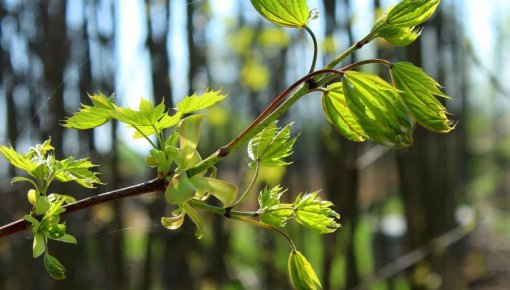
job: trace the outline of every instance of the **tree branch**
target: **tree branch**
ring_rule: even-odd
[[[163,179],[154,179],[147,182],[112,191],[89,197],[65,206],[66,211],[62,215],[68,214],[74,212],[99,204],[131,196],[141,195],[146,193],[164,190],[166,187],[166,181]],[[0,238],[19,232],[27,230],[30,228],[30,223],[23,219],[18,220],[0,227]]]

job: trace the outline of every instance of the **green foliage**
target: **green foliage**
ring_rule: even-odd
[[[341,225],[335,221],[341,216],[332,209],[333,203],[326,201],[322,201],[318,195],[318,192],[300,194],[292,204],[280,203],[280,198],[284,192],[280,186],[276,186],[269,190],[266,188],[259,193],[259,202],[260,208],[258,212],[261,221],[276,227],[284,227],[286,223],[289,219],[294,218],[297,222],[310,229],[318,232],[322,234],[331,233],[337,230]]]
[[[188,114],[196,112],[210,107],[223,99],[227,96],[221,94],[219,91],[209,91],[199,96],[195,95],[185,97],[182,101],[177,104],[177,110],[182,114]]]
[[[258,200],[260,209],[259,208],[260,216],[260,220],[265,223],[278,227],[285,227],[287,220],[291,218],[294,212],[290,204],[281,204],[280,199],[282,195],[286,190],[279,186],[276,186],[268,190],[267,187],[260,192]]]
[[[450,98],[439,90],[440,85],[420,68],[408,62],[399,62],[394,64],[391,70],[391,74],[393,81],[403,100],[413,117],[419,124],[432,131],[440,133],[446,133],[452,130],[453,127],[447,116],[446,108],[434,97],[437,96],[446,98]]]
[[[372,34],[373,38],[377,37],[381,37],[396,46],[405,46],[415,41],[421,33],[421,29],[416,29],[416,26],[420,25],[431,17],[439,4],[440,0],[403,0],[395,6],[388,8],[378,20],[372,29]]]
[[[300,290],[314,290],[322,287],[320,281],[311,265],[301,252],[297,251],[292,251],[289,256],[288,261],[289,276],[292,284],[295,289]]]
[[[318,196],[318,192],[314,192],[312,193],[302,194],[298,196],[293,206],[295,212],[294,216],[297,222],[308,228],[323,234],[327,233],[331,233],[337,230],[341,226],[335,221],[341,216],[330,207],[334,206],[332,202],[328,201],[322,201]]]
[[[416,26],[421,24],[431,17],[437,8],[441,0],[403,0],[391,9],[388,14],[385,22],[392,26],[399,27],[411,27]]]
[[[234,210],[252,188],[258,176],[259,166],[277,167],[291,164],[288,160],[298,136],[291,137],[291,124],[279,129],[276,119],[301,97],[312,91],[322,91],[322,105],[326,119],[345,137],[356,142],[371,140],[385,145],[406,147],[412,143],[413,119],[431,131],[445,133],[454,128],[448,119],[446,109],[435,97],[447,97],[436,82],[420,68],[405,62],[391,63],[381,59],[361,61],[334,72],[330,69],[314,72],[315,55],[310,74],[288,88],[250,126],[237,137],[204,160],[198,151],[203,115],[196,113],[212,106],[226,97],[218,91],[208,91],[201,95],[188,96],[176,105],[172,115],[162,102],[154,106],[150,100],[141,99],[137,110],[116,105],[113,96],[107,97],[102,94],[90,95],[92,105],[82,105],[78,112],[63,121],[63,127],[78,129],[92,129],[115,119],[135,130],[133,138],[145,138],[153,147],[145,159],[147,166],[157,169],[157,177],[165,183],[165,200],[175,208],[168,217],[161,217],[161,225],[170,230],[180,229],[187,215],[196,226],[195,236],[202,239],[206,222],[197,210],[199,208],[273,231],[285,237],[292,249],[287,263],[291,282],[295,289],[318,289],[321,284],[311,265],[296,247],[293,241],[283,230],[289,220],[293,219],[307,228],[322,234],[333,233],[341,226],[337,221],[340,217],[330,201],[321,200],[317,192],[299,194],[292,204],[279,201],[286,190],[279,186],[261,189],[258,198],[259,209],[254,213]],[[23,218],[32,226],[34,259],[44,254],[44,265],[50,276],[57,280],[65,278],[65,269],[59,261],[48,253],[48,240],[76,243],[76,238],[66,233],[66,224],[61,221],[61,214],[65,212],[64,204],[76,202],[71,196],[47,192],[52,181],[68,182],[73,181],[88,189],[102,183],[91,169],[95,166],[87,159],[68,158],[56,161],[50,139],[23,154],[10,147],[0,145],[0,152],[8,162],[30,175],[14,177],[11,182],[27,182],[33,187],[26,193],[33,210]],[[331,68],[368,42],[380,36],[395,46],[407,46],[419,37],[421,30],[417,27],[431,17],[439,4],[440,0],[404,0],[385,12],[364,39],[340,55],[326,67]],[[309,11],[306,0],[250,0],[254,7],[263,17],[279,26],[306,29],[312,36],[317,51],[315,38],[306,23],[319,16],[316,10]],[[216,163],[248,140],[249,166],[257,168],[253,181],[237,201],[238,186],[216,178]],[[241,77],[247,86],[256,91],[262,90],[268,82],[268,73],[262,64],[251,59],[245,65]],[[370,63],[380,63],[390,69],[393,85],[375,75],[351,71],[355,68]],[[251,44],[256,36],[250,27],[236,41],[236,51],[241,55]],[[278,43],[266,36],[263,45],[280,47],[287,45],[288,39]],[[205,203],[211,195],[221,201],[222,208]],[[323,85],[331,80],[331,72],[341,76],[341,81]]]
[[[62,160],[55,159],[50,138],[43,143],[30,148],[26,154],[17,153],[12,147],[0,146],[0,152],[10,164],[28,173],[31,177],[15,176],[10,182],[28,182],[33,188],[28,190],[27,195],[28,201],[33,207],[30,215],[25,215],[24,219],[31,224],[34,237],[33,244],[33,257],[37,258],[47,251],[48,239],[69,243],[76,243],[76,238],[66,233],[66,224],[60,221],[60,215],[65,211],[64,204],[77,201],[72,197],[55,193],[47,194],[48,188],[54,179],[64,182],[73,181],[86,188],[92,188],[97,184],[102,184],[96,173],[89,170],[96,166],[86,159],[76,159],[72,157]],[[50,276],[56,279],[61,279],[65,278],[63,266],[53,257],[46,253],[44,257],[45,266]]]
[[[400,146],[404,147],[409,146],[412,142],[413,123],[407,113],[407,110],[395,88],[377,76],[358,72],[346,72],[342,80],[343,88],[347,104],[355,120],[371,140],[389,146]]]
[[[254,161],[250,163],[250,167],[254,167],[258,163],[263,166],[271,167],[287,165],[291,163],[281,160],[292,154],[292,148],[297,139],[298,136],[291,138],[290,139],[291,123],[280,130],[277,126],[277,122],[275,121],[262,130],[262,131],[250,140],[248,147],[248,156]]]
[[[56,280],[62,280],[66,278],[65,273],[66,270],[62,264],[54,257],[47,253],[44,256],[44,265],[46,269],[50,276],[51,277]]]
[[[113,95],[108,98],[100,93],[96,95],[89,95],[90,98],[94,106],[84,105],[82,103],[82,108],[76,113],[71,117],[67,118],[62,124],[64,127],[76,129],[91,129],[102,125],[106,123],[112,119],[112,115],[114,111],[114,99]]]
[[[343,136],[352,141],[361,142],[366,140],[368,136],[356,120],[348,107],[342,85],[342,83],[334,83],[327,87],[329,88],[322,96],[322,104],[324,113],[326,118]]]
[[[284,27],[297,28],[304,28],[308,23],[310,15],[310,11],[307,6],[306,0],[251,0],[251,2],[254,7],[264,18],[273,23]]]

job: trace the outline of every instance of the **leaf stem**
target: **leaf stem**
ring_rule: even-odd
[[[390,70],[393,66],[393,63],[387,60],[383,59],[367,59],[369,60],[360,61],[346,66],[340,69],[340,71],[344,72],[347,71],[352,70],[358,67],[369,64],[381,64],[389,68]]]
[[[252,219],[241,217],[234,217],[233,215],[232,219],[236,220],[253,225],[266,229],[274,231],[278,233],[284,237],[288,242],[293,252],[296,252],[297,250],[295,243],[287,233],[280,229],[271,225],[260,222]]]
[[[232,204],[229,208],[234,208],[242,201],[252,188],[254,185],[258,177],[260,169],[260,161],[258,160],[257,159],[256,164],[255,173],[249,185],[237,201]]]
[[[141,134],[151,145],[154,149],[158,150],[158,148],[150,138],[143,133],[137,126],[134,125],[130,125]]]
[[[314,53],[312,63],[310,68],[309,73],[312,73],[315,69],[316,64],[318,55],[318,45],[316,37],[312,30],[307,26],[304,27],[304,28],[308,33],[311,37],[313,42],[314,48]]]

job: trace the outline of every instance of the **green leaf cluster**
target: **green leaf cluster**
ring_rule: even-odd
[[[376,23],[372,29],[372,38],[379,37],[383,38],[390,43],[396,46],[405,46],[415,41],[421,35],[421,29],[415,28],[430,18],[438,7],[440,0],[403,0],[396,5],[386,10]]]
[[[259,133],[249,141],[248,148],[248,154],[251,160],[250,167],[254,167],[258,164],[269,167],[274,167],[287,165],[291,163],[282,160],[292,154],[292,148],[298,137],[298,136],[291,138],[290,136],[292,123],[281,129],[277,127],[277,120],[267,126]]]
[[[164,130],[177,125],[184,115],[196,112],[207,108],[215,104],[226,97],[217,91],[208,91],[199,96],[197,95],[188,96],[176,105],[176,110],[175,114],[171,115],[167,111],[163,102],[155,106],[148,100],[141,98],[139,103],[138,110],[117,106],[113,96],[108,98],[102,94],[93,95],[89,96],[92,102],[92,106],[82,104],[82,108],[72,116],[64,120],[62,124],[64,127],[76,129],[91,129],[102,125],[113,119],[117,120],[124,123],[129,127],[135,129],[134,138],[147,138],[155,133],[160,138]]]
[[[33,245],[33,257],[36,258],[45,253],[44,260],[44,264],[47,271],[52,278],[59,280],[65,278],[65,269],[59,261],[48,253],[48,240],[50,239],[62,242],[76,244],[77,242],[74,236],[66,233],[66,224],[60,221],[60,216],[65,210],[63,204],[70,201],[74,201],[74,199],[70,199],[66,195],[65,197],[53,194],[52,194],[47,197],[40,197],[40,200],[47,200],[47,207],[42,215],[42,216],[35,217],[31,215],[25,215],[24,219],[29,222],[32,226],[31,230],[34,236]]]
[[[173,175],[168,177],[169,184],[165,192],[166,200],[171,204],[176,204],[179,208],[171,217],[163,217],[161,220],[162,225],[169,229],[176,229],[181,226],[186,215],[188,215],[195,224],[197,228],[196,235],[198,239],[203,236],[204,223],[202,218],[194,208],[190,205],[189,200],[194,199],[205,200],[212,195],[222,202],[225,207],[230,206],[234,201],[237,195],[238,190],[237,186],[216,178],[204,176],[204,172],[189,178],[186,173],[186,170],[196,165],[202,160],[197,150],[200,134],[200,127],[203,115],[197,114],[185,118],[179,123],[178,132],[179,148],[173,147],[168,144],[165,148],[165,152],[169,152],[165,158],[166,163],[169,157],[176,165]]]
[[[449,118],[445,108],[434,96],[448,97],[439,90],[439,85],[421,69],[409,63],[398,63],[389,66],[392,78],[393,84],[388,83],[381,78],[374,75],[351,71],[345,72],[341,83],[334,83],[328,86],[322,97],[322,105],[326,119],[343,135],[350,140],[358,142],[369,140],[388,146],[408,147],[413,141],[414,120],[433,132],[446,133],[454,128]]]
[[[321,200],[317,192],[300,194],[292,204],[280,203],[280,198],[284,192],[280,186],[276,186],[269,190],[266,188],[259,193],[259,204],[260,208],[258,212],[260,216],[260,220],[265,223],[277,227],[284,227],[287,221],[292,218],[302,225],[310,229],[318,232],[322,234],[331,233],[337,230],[341,225],[335,221],[341,216],[332,209],[334,203]]]
[[[30,182],[39,193],[46,195],[46,191],[53,180],[64,182],[74,181],[84,187],[88,188],[92,188],[97,184],[102,184],[96,173],[89,170],[96,166],[90,162],[87,158],[81,159],[76,159],[72,157],[62,160],[55,159],[53,145],[52,147],[50,138],[43,143],[30,148],[26,154],[19,153],[11,146],[6,146],[0,145],[0,152],[10,164],[24,171],[32,177],[30,178],[20,176],[13,178],[12,182]]]

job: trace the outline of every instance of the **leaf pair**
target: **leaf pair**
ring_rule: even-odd
[[[359,142],[369,139],[384,145],[406,147],[412,143],[413,124],[402,101],[395,88],[377,76],[356,72],[345,72],[341,85],[337,83],[328,86],[328,92],[324,93],[322,99],[323,109],[327,120],[334,125],[338,131],[350,140]]]
[[[289,219],[293,218],[299,223],[306,227],[322,234],[335,232],[340,226],[336,221],[341,216],[332,209],[333,203],[326,201],[322,201],[318,195],[318,192],[300,194],[295,201],[291,204],[280,203],[280,198],[284,192],[280,186],[276,186],[269,190],[266,188],[260,192],[259,199],[259,203],[260,207],[259,212],[261,221],[268,224],[278,227],[283,227]]]
[[[341,83],[334,83],[328,87],[328,91],[322,95],[322,105],[327,120],[343,135],[350,140],[360,142],[368,139],[384,145],[406,147],[412,144],[413,119],[421,125],[434,132],[445,133],[453,129],[452,122],[448,119],[445,107],[437,100],[436,96],[448,98],[439,88],[439,84],[435,81],[420,68],[406,62],[398,62],[391,67],[391,74],[393,82],[393,86],[376,76],[357,72],[346,72]]]
[[[417,29],[416,26],[420,25],[431,17],[437,8],[441,0],[404,0],[385,11],[381,17],[377,21],[372,30],[374,37],[381,37],[395,46],[405,46],[415,41],[421,35],[421,29]]]

